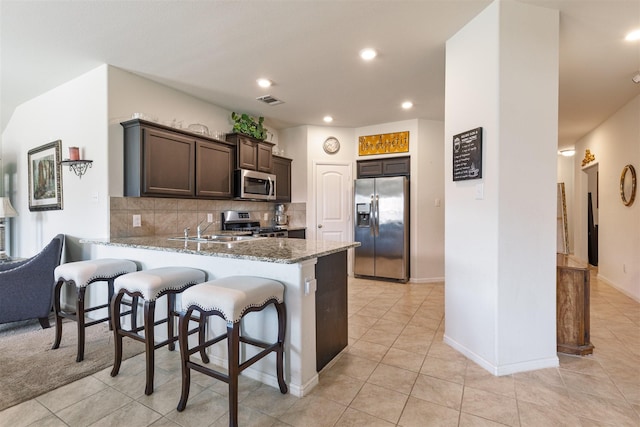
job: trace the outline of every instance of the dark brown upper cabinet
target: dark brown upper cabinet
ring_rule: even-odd
[[[276,177],[276,202],[286,203],[291,202],[291,166],[292,160],[287,158],[276,156],[272,156],[272,172]]]
[[[361,160],[357,161],[357,177],[360,178],[374,177],[391,176],[410,176],[410,156],[402,156],[382,159],[368,160]]]
[[[236,168],[254,170],[268,173],[272,173],[272,148],[274,144],[236,133],[226,135],[226,140],[236,145],[237,155]]]
[[[233,194],[233,182],[234,146],[231,144],[150,122],[136,119],[121,123],[124,129],[124,196],[136,196],[192,198],[231,198]]]

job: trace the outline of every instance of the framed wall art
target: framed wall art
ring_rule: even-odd
[[[358,143],[358,156],[381,154],[400,153],[409,152],[409,131],[405,131],[403,132],[399,132],[365,136],[360,136]]]
[[[478,179],[482,179],[482,126],[459,134],[453,136],[453,181],[457,181]]]
[[[61,139],[27,151],[28,153],[28,173],[29,207],[29,211],[59,210],[63,209],[62,202],[61,165]]]

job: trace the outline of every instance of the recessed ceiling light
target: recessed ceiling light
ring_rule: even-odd
[[[406,101],[401,104],[401,105],[403,109],[411,109],[413,107],[413,103],[410,101]]]
[[[368,61],[373,59],[377,56],[377,52],[374,49],[370,48],[366,48],[360,51],[360,57],[364,60]]]
[[[264,78],[260,78],[256,80],[258,81],[257,82],[260,87],[267,88],[271,86],[273,82],[268,79]]]
[[[560,152],[558,153],[566,157],[570,157],[575,155],[575,149],[566,149],[558,151]]]
[[[625,38],[626,41],[635,41],[640,40],[640,29],[636,29],[638,30],[634,30],[628,33]]]
[[[328,115],[323,118],[323,121],[327,123],[331,123],[333,121],[333,117]]]

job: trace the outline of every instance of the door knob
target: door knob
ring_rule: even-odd
[[[318,228],[322,228],[324,226],[322,224],[318,224]]]

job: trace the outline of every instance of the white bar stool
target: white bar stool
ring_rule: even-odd
[[[106,317],[97,320],[85,321],[85,313],[109,307],[109,303],[113,294],[114,280],[121,275],[137,271],[137,267],[134,262],[122,259],[98,259],[66,263],[55,268],[54,275],[56,282],[54,289],[54,307],[56,327],[55,338],[52,349],[59,348],[62,332],[62,319],[67,318],[77,322],[78,347],[76,361],[80,363],[84,359],[85,337],[85,328],[109,320],[109,327],[112,328],[109,309]],[[107,282],[108,290],[108,299],[106,303],[89,308],[85,308],[85,294],[88,286],[97,282]],[[60,297],[62,285],[66,283],[75,284],[77,296],[75,314],[62,311]]]
[[[111,304],[111,315],[114,320],[115,356],[113,368],[111,374],[112,378],[118,375],[122,360],[122,341],[125,336],[141,342],[145,343],[146,361],[146,381],[145,394],[149,395],[153,393],[154,369],[154,350],[168,344],[169,351],[173,351],[178,338],[174,332],[174,319],[178,315],[175,309],[175,296],[192,286],[205,281],[206,277],[204,272],[197,269],[185,267],[163,267],[121,275],[115,281],[114,288],[115,292]],[[138,327],[132,313],[131,329],[127,330],[122,328],[121,313],[122,298],[125,294],[130,295],[137,303],[137,298],[142,298],[144,302],[144,325]],[[167,317],[159,321],[155,321],[155,310],[156,300],[163,295],[167,295]],[[154,326],[167,322],[167,339],[158,343],[155,342]],[[205,339],[204,323],[199,328],[201,340]],[[140,335],[140,331],[144,331],[144,335]]]
[[[287,393],[288,388],[284,380],[283,360],[284,356],[284,341],[286,329],[286,309],[284,301],[284,285],[277,281],[265,278],[246,276],[231,276],[196,285],[184,291],[182,295],[182,306],[184,310],[180,312],[179,331],[179,340],[182,364],[182,394],[176,410],[183,411],[187,403],[190,386],[190,368],[227,383],[229,387],[229,426],[238,426],[238,376],[245,369],[272,352],[276,352],[276,366],[278,382],[281,393]],[[267,343],[239,335],[242,318],[248,313],[261,310],[273,303],[277,311],[278,325],[278,335],[276,343]],[[199,345],[191,349],[188,348],[188,324],[194,311],[198,311],[201,325],[205,323],[208,316],[214,315],[223,318],[227,324],[227,332],[205,342],[200,341]],[[228,358],[228,374],[217,371],[190,360],[190,355],[199,351],[203,353],[208,347],[227,338]],[[241,363],[239,346],[240,342],[263,348],[261,352]],[[203,363],[208,363],[208,359],[203,358]]]

